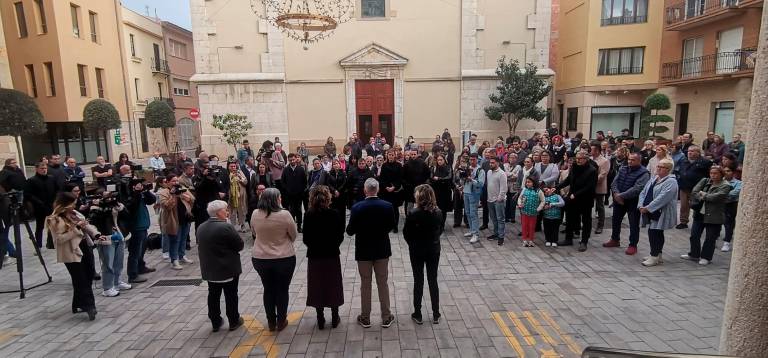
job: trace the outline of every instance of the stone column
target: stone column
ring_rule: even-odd
[[[737,219],[735,244],[732,256],[729,280],[720,343],[720,353],[748,358],[753,357],[765,357],[768,350],[768,263],[768,228],[765,224],[768,220],[768,193],[765,189],[764,181],[768,174],[768,86],[763,85],[768,83],[768,7],[764,7],[763,12],[751,105],[746,134],[747,152],[745,157],[743,174],[744,182]]]

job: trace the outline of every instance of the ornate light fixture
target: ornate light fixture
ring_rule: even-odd
[[[355,4],[355,0],[250,0],[252,10],[260,17],[279,29],[291,39],[301,42],[307,51],[309,45],[330,36],[339,24],[349,21],[353,16]]]

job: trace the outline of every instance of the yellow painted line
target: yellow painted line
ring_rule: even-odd
[[[0,344],[3,344],[7,342],[15,336],[19,335],[20,331],[13,329],[12,330],[6,331],[0,331],[0,340]]]
[[[578,345],[569,335],[565,334],[560,327],[551,317],[546,311],[539,311],[542,317],[548,324],[554,328],[557,333],[565,342],[568,347],[574,354],[581,355],[581,349]]]
[[[509,343],[517,353],[520,358],[525,358],[525,353],[522,347],[517,339],[504,321],[500,314],[496,312],[492,312],[492,316],[497,325],[505,336]]]
[[[541,354],[540,358],[560,358],[563,356],[559,354],[553,349],[544,350],[546,349],[541,349],[540,348]]]
[[[533,337],[520,319],[518,319],[516,315],[512,312],[507,312],[508,317],[510,318],[517,329],[521,334],[526,342],[530,346],[535,346],[536,342],[535,338]]]
[[[536,332],[541,336],[546,343],[552,346],[556,346],[557,344],[556,342],[540,324],[533,314],[528,311],[524,311],[523,314]]]
[[[237,346],[234,349],[229,356],[231,358],[243,358],[248,356],[255,346],[263,349],[268,358],[275,358],[280,355],[279,349],[275,346],[276,332],[270,332],[264,328],[260,321],[249,315],[243,315],[244,322],[244,326],[251,335]],[[301,319],[303,312],[292,312],[288,314],[287,319],[289,323],[293,323]]]

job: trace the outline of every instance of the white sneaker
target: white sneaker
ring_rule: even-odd
[[[114,288],[110,288],[109,290],[106,290],[102,292],[102,295],[106,297],[114,297],[119,295],[119,291]]]
[[[117,285],[118,290],[130,290],[132,287],[133,286],[129,284],[124,282],[119,282],[118,287]]]
[[[551,247],[552,245],[552,243],[550,242],[546,242],[545,245],[547,247]]]
[[[642,262],[642,265],[648,267],[659,265],[661,262],[660,258],[659,257],[649,256],[646,260]]]
[[[182,268],[178,260],[173,260],[171,264],[171,268],[175,270],[181,270]]]
[[[696,259],[692,257],[687,254],[683,254],[679,256],[681,257],[679,258],[686,260],[690,260],[695,261]]]
[[[700,264],[698,265],[707,265],[711,262],[709,260],[705,259],[700,259],[698,263]]]
[[[727,252],[731,251],[732,246],[730,242],[724,242],[722,247],[721,250],[723,252]]]
[[[554,242],[550,244],[552,245],[550,246],[554,247],[558,247],[558,244],[555,242]]]
[[[162,254],[162,259],[165,260],[170,260],[170,256],[168,252]]]
[[[473,234],[472,232],[468,232],[464,234],[463,233],[463,237],[468,238],[472,236]]]
[[[180,261],[183,263],[188,264],[193,264],[194,262],[193,260],[189,259],[185,256],[186,257],[182,257]]]
[[[469,242],[473,244],[478,242],[478,236],[473,234],[471,237],[471,238]]]

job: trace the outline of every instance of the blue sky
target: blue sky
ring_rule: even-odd
[[[126,7],[141,14],[146,15],[147,13],[146,7],[149,6],[149,15],[154,17],[156,9],[158,17],[162,20],[171,22],[186,29],[191,30],[191,18],[189,4],[189,0],[121,0],[121,3]]]

